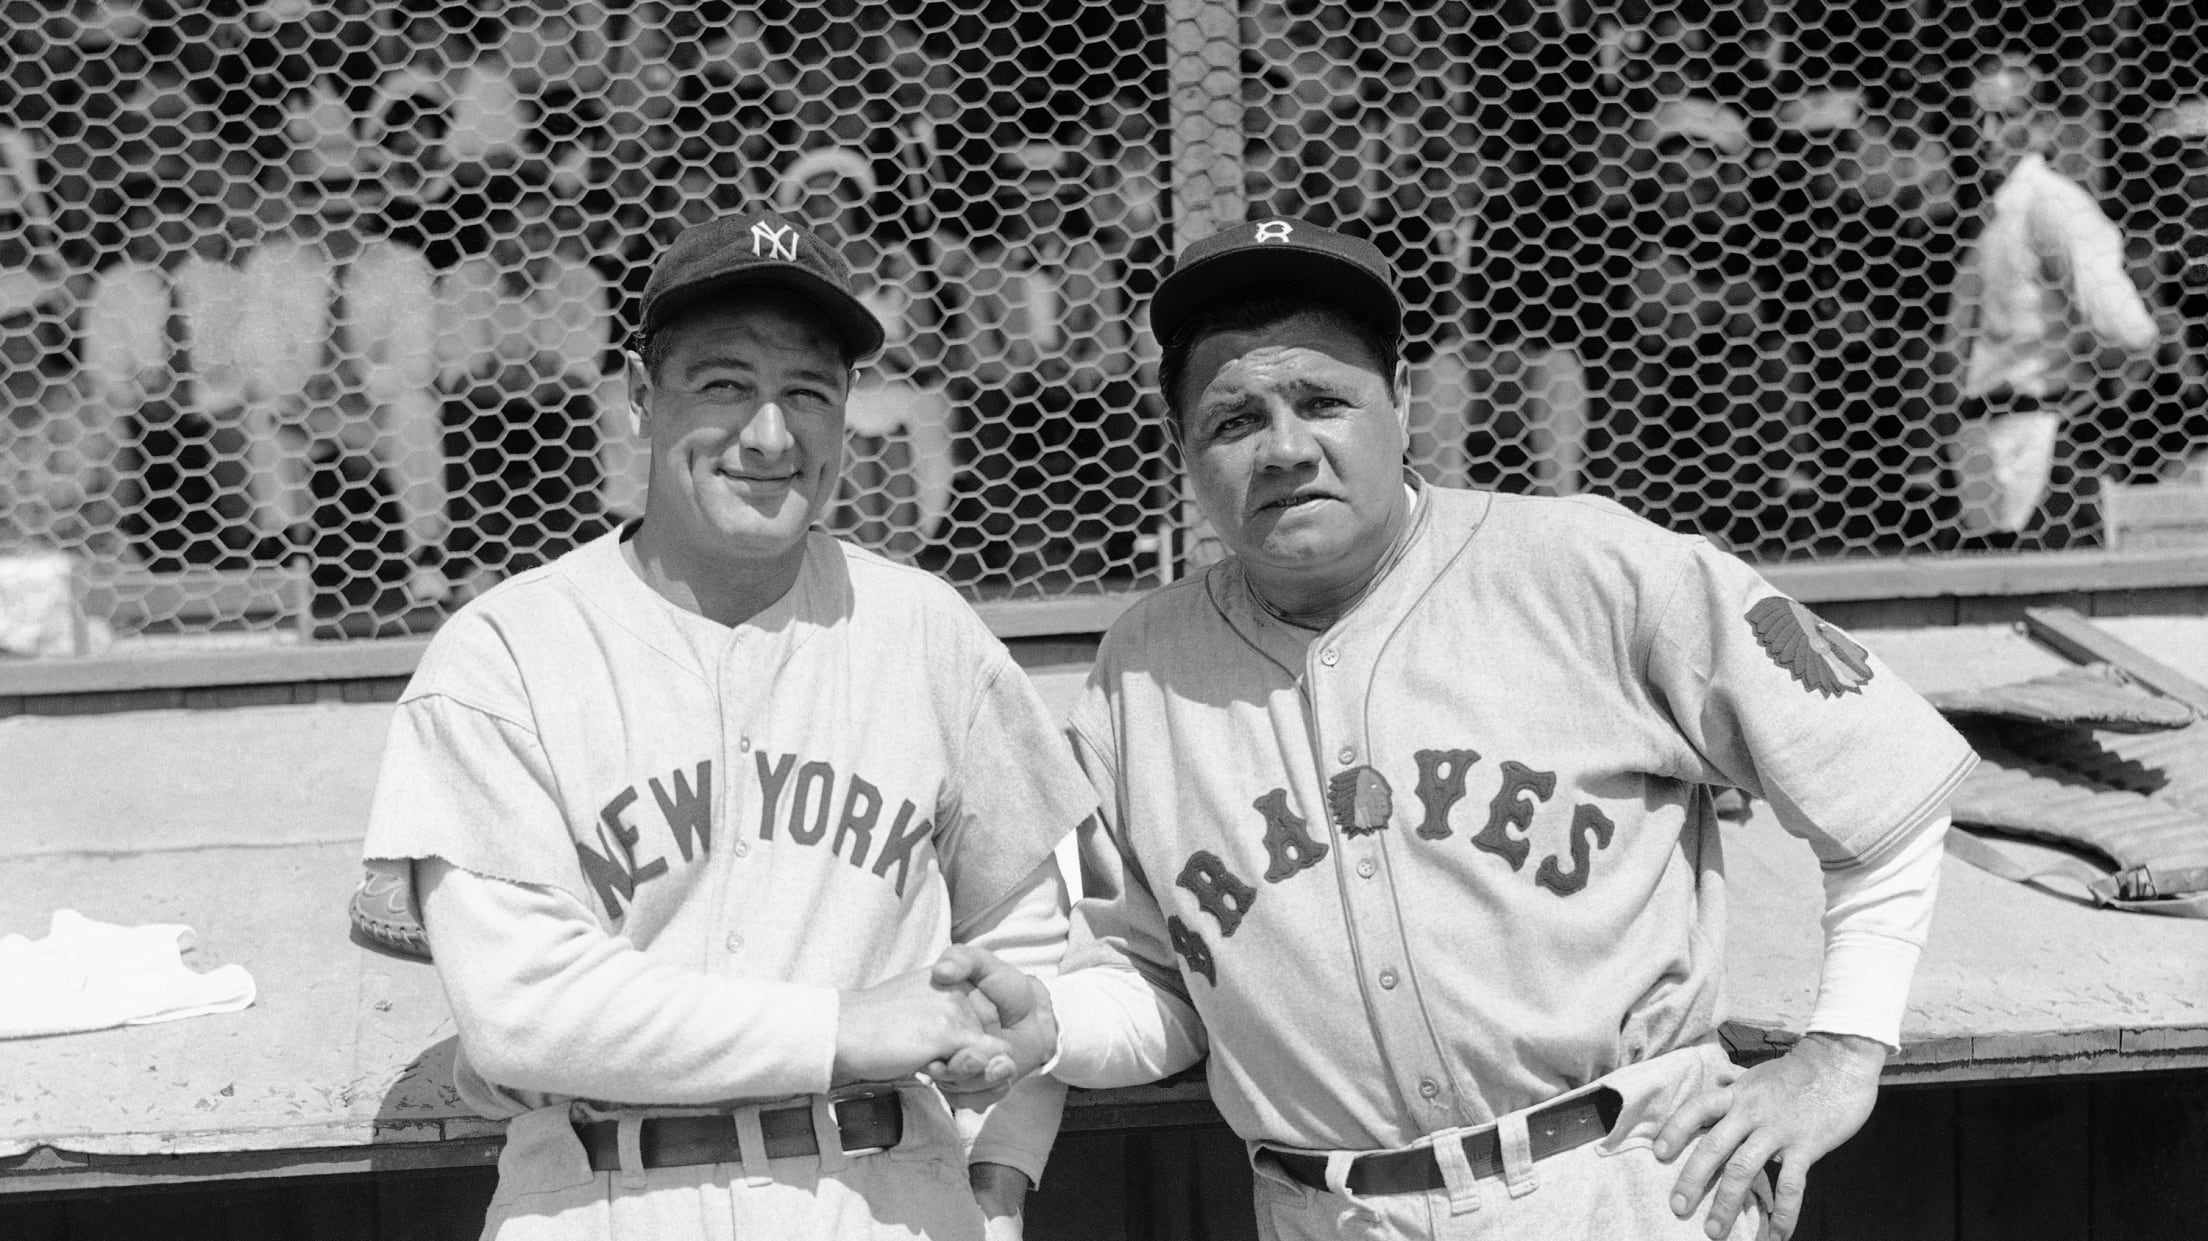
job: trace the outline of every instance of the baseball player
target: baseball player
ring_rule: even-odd
[[[1130,1085],[1187,1067],[1208,1051],[1211,1097],[1252,1150],[1259,1234],[1268,1237],[1741,1237],[1786,1235],[1797,1217],[1807,1168],[1867,1118],[1929,921],[1949,793],[1975,760],[1963,741],[1871,654],[1699,537],[1671,533],[1606,500],[1538,498],[1428,487],[1403,470],[1409,374],[1397,351],[1402,309],[1387,263],[1373,246],[1294,219],[1232,227],[1191,247],[1155,296],[1163,388],[1194,496],[1231,557],[1148,597],[1112,627],[1068,731],[1102,799],[1101,831],[1083,831],[1085,885],[1064,970],[1013,1034],[1023,1058],[1078,1086]],[[1761,796],[1825,866],[1827,957],[1810,1033],[1786,1056],[1741,1072],[1718,1043],[1726,880],[1711,799],[1724,786]],[[940,961],[938,979],[991,977],[1003,968],[964,948]],[[1777,1160],[1776,1202],[1761,1173]]]
[[[928,983],[927,967],[953,942],[975,944],[1047,974],[1064,948],[1066,895],[1051,850],[1094,806],[1053,720],[1006,651],[938,580],[810,530],[837,492],[852,369],[883,342],[840,254],[781,218],[753,212],[702,223],[676,239],[647,280],[638,346],[626,356],[638,422],[652,459],[642,518],[486,593],[441,628],[397,708],[372,809],[367,858],[410,860],[427,936],[459,1029],[458,1090],[486,1116],[510,1119],[485,1237],[582,1241],[611,1237],[1017,1237],[1023,1199],[1055,1136],[1063,1087],[1037,1078],[989,1108],[957,1112],[913,1070],[955,1052],[962,1067],[992,1052],[985,1001]]]

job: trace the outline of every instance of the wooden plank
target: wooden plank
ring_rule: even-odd
[[[1796,1241],[1878,1241],[1885,1238],[1908,1238],[1912,1241],[1954,1241],[1956,1225],[1956,1090],[1952,1088],[1883,1090],[1870,1119],[1858,1134],[1811,1169]]]
[[[2090,1085],[2081,1081],[2047,1081],[1957,1091],[1957,1241],[2088,1241],[2090,1223]]]
[[[2092,1235],[2096,1238],[2208,1236],[2208,1073],[2139,1075],[2092,1082],[2092,1139],[2091,1143]]]
[[[1836,600],[1998,596],[2199,586],[2208,583],[2208,549],[2151,549],[2128,552],[2088,551],[2045,552],[2026,555],[1914,556],[1758,565],[1759,571],[1781,590],[1806,603]]]
[[[474,1139],[357,1147],[306,1147],[280,1150],[220,1152],[134,1157],[107,1157],[66,1168],[40,1172],[0,1170],[0,1199],[13,1195],[47,1196],[154,1186],[181,1186],[197,1182],[282,1180],[495,1165],[504,1138]]]
[[[2026,617],[2027,632],[2052,649],[2080,663],[2104,662],[2117,666],[2148,687],[2187,704],[2203,715],[2208,715],[2208,687],[2098,627],[2076,610],[2051,608],[2030,610]]]
[[[388,639],[369,642],[340,642],[138,655],[112,655],[86,659],[0,662],[0,695],[44,695],[208,686],[376,679],[411,676],[428,639]]]

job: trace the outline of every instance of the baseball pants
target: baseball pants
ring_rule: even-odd
[[[1459,1186],[1415,1193],[1360,1195],[1319,1190],[1289,1179],[1261,1145],[1251,1148],[1257,1233],[1265,1241],[1320,1241],[1324,1239],[1471,1241],[1586,1241],[1706,1241],[1707,1200],[1684,1220],[1673,1215],[1667,1203],[1685,1157],[1666,1165],[1653,1156],[1653,1141],[1675,1107],[1700,1089],[1728,1082],[1739,1073],[1715,1042],[1678,1050],[1615,1072],[1598,1082],[1617,1091],[1623,1101],[1619,1118],[1608,1137],[1536,1161],[1526,1151],[1527,1112],[1501,1117],[1495,1124],[1504,1158],[1501,1176],[1462,1177]],[[1769,1208],[1768,1187],[1760,1177],[1729,1235],[1731,1241],[1755,1241]],[[1479,1130],[1467,1127],[1431,1135],[1416,1145],[1455,1141]]]
[[[904,1138],[895,1148],[877,1153],[843,1155],[831,1124],[820,1147],[834,1154],[631,1170],[594,1171],[573,1127],[571,1105],[565,1103],[524,1114],[511,1122],[499,1165],[499,1182],[481,1235],[486,1241],[763,1241],[806,1236],[849,1241],[929,1238],[935,1241],[980,1241],[985,1223],[969,1186],[963,1147],[947,1105],[934,1090],[916,1085],[904,1089]],[[745,1110],[739,1107],[730,1118],[741,1135]],[[666,1109],[693,1115],[698,1109]]]

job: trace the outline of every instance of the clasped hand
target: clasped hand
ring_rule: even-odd
[[[931,969],[913,971],[870,987],[842,993],[834,1069],[835,1083],[892,1079],[923,1071],[962,1107],[985,1107],[1049,1058],[1056,1043],[1056,1027],[1046,991],[1040,984],[983,949],[955,944]]]

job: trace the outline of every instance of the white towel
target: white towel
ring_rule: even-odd
[[[0,1039],[60,1034],[239,1010],[252,1005],[256,995],[254,980],[242,966],[233,963],[203,974],[187,968],[180,956],[194,934],[189,927],[169,923],[130,927],[101,923],[68,909],[55,911],[47,937],[34,941],[19,935],[0,936]]]

